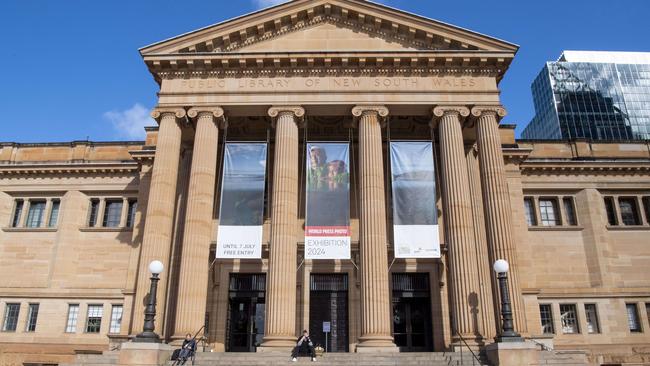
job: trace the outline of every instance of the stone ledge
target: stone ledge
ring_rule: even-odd
[[[80,230],[78,231],[85,232],[128,232],[133,231],[133,228],[125,227],[83,227],[78,229]]]
[[[1,231],[8,232],[55,232],[59,229],[55,227],[52,228],[48,227],[28,228],[30,227],[4,227]]]
[[[609,230],[614,231],[650,231],[650,226],[646,225],[634,225],[628,226],[624,225],[620,225],[614,226],[608,225],[605,227]]]
[[[555,226],[530,226],[528,227],[528,231],[580,231],[584,230],[584,227],[580,226],[565,226],[557,225]]]

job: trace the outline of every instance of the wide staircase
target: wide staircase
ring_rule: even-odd
[[[198,352],[194,362],[194,366],[218,366],[222,365],[237,366],[266,366],[304,364],[342,366],[425,366],[490,366],[483,354],[477,361],[469,352],[400,353],[395,354],[379,353],[372,354],[346,353],[330,353],[318,358],[313,364],[308,357],[300,357],[297,362],[291,362],[288,354],[272,352],[266,353],[222,353]],[[571,351],[542,351],[540,355],[540,363],[536,365],[575,366],[589,365],[584,353]],[[114,351],[98,355],[77,355],[74,363],[59,366],[118,366],[118,353]],[[189,366],[193,363],[188,361],[185,365]],[[169,365],[173,365],[170,360]]]

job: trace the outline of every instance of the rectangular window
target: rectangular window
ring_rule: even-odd
[[[113,334],[119,334],[121,330],[121,326],[123,310],[123,306],[121,305],[113,305],[112,308],[111,315],[110,330],[109,332]]]
[[[50,213],[50,219],[49,217],[48,227],[56,227],[58,222],[59,211],[60,205],[60,200],[56,199],[52,201],[52,205]]]
[[[39,304],[29,304],[29,309],[26,328],[26,332],[35,332],[37,323],[39,308]]]
[[[596,304],[585,304],[585,312],[587,327],[587,332],[592,334],[600,333],[599,323],[597,313]]]
[[[647,196],[642,198],[645,213],[646,221],[647,224],[650,224],[650,196]]]
[[[103,313],[103,305],[88,305],[87,317],[86,326],[86,333],[99,333],[101,328],[101,324]]]
[[[104,227],[117,227],[120,225],[122,209],[123,204],[121,200],[109,200],[111,201],[106,201],[106,205],[104,213],[103,224]]]
[[[128,205],[128,209],[126,226],[129,228],[133,228],[134,223],[135,219],[135,215],[137,210],[137,201],[133,200],[129,200]]]
[[[641,225],[637,204],[636,198],[630,197],[625,198],[621,197],[619,200],[619,206],[622,220],[624,225]]]
[[[91,199],[90,203],[89,212],[88,227],[92,227],[96,226],[98,216],[99,206],[99,199]]]
[[[20,303],[7,303],[5,308],[5,312],[3,326],[2,330],[6,332],[12,332],[16,331],[19,313],[20,311]]]
[[[30,201],[29,209],[27,219],[26,226],[29,228],[35,228],[40,227],[43,222],[45,212],[46,202],[38,200],[40,201]]]
[[[541,223],[544,226],[553,226],[560,225],[560,223],[557,206],[557,201],[554,199],[540,199],[539,202],[540,209]]]
[[[12,227],[18,227],[20,224],[20,222],[22,215],[23,210],[24,202],[23,200],[16,200],[15,202],[15,206],[14,213],[12,221]]]
[[[77,322],[79,310],[79,304],[69,304],[68,315],[65,332],[68,333],[75,333],[77,328]]]
[[[639,333],[642,331],[639,319],[639,315],[637,309],[637,305],[629,302],[626,306],[628,322],[629,330],[634,333]]]
[[[525,213],[526,219],[528,226],[535,226],[537,225],[535,213],[534,204],[533,198],[529,197],[528,197],[524,199]]]
[[[649,320],[650,323],[650,303],[645,303],[646,313]]]
[[[612,197],[605,197],[604,200],[605,207],[609,226],[613,226],[618,225],[618,222],[616,213],[615,208],[614,201]]]
[[[577,318],[576,305],[574,304],[561,304],[560,306],[561,320],[563,333],[568,334],[575,334],[579,333],[579,330]]]
[[[569,225],[573,226],[577,225],[577,219],[574,206],[573,199],[569,197],[564,197],[563,200],[564,209],[566,216],[566,224]]]
[[[553,323],[552,308],[551,304],[540,304],[539,307],[540,309],[541,327],[542,334],[554,334],[555,332]]]

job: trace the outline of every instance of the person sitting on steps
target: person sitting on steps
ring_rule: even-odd
[[[315,362],[316,360],[314,345],[310,338],[307,330],[304,330],[302,336],[298,338],[297,344],[294,348],[291,355],[292,361],[295,363],[300,352],[306,350],[309,352],[312,362]]]

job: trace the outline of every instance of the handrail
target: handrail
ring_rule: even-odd
[[[555,352],[555,350],[551,347],[548,346],[543,343],[539,342],[534,339],[530,338],[526,338],[542,348],[542,350],[551,351],[551,352]]]
[[[456,334],[461,340],[465,345],[472,355],[474,359],[473,362],[474,364],[474,360],[478,361],[479,365],[481,365],[481,361],[477,356],[472,350],[464,338],[460,333],[456,333]],[[463,349],[461,345],[461,347],[461,364],[462,362],[462,355]]]

